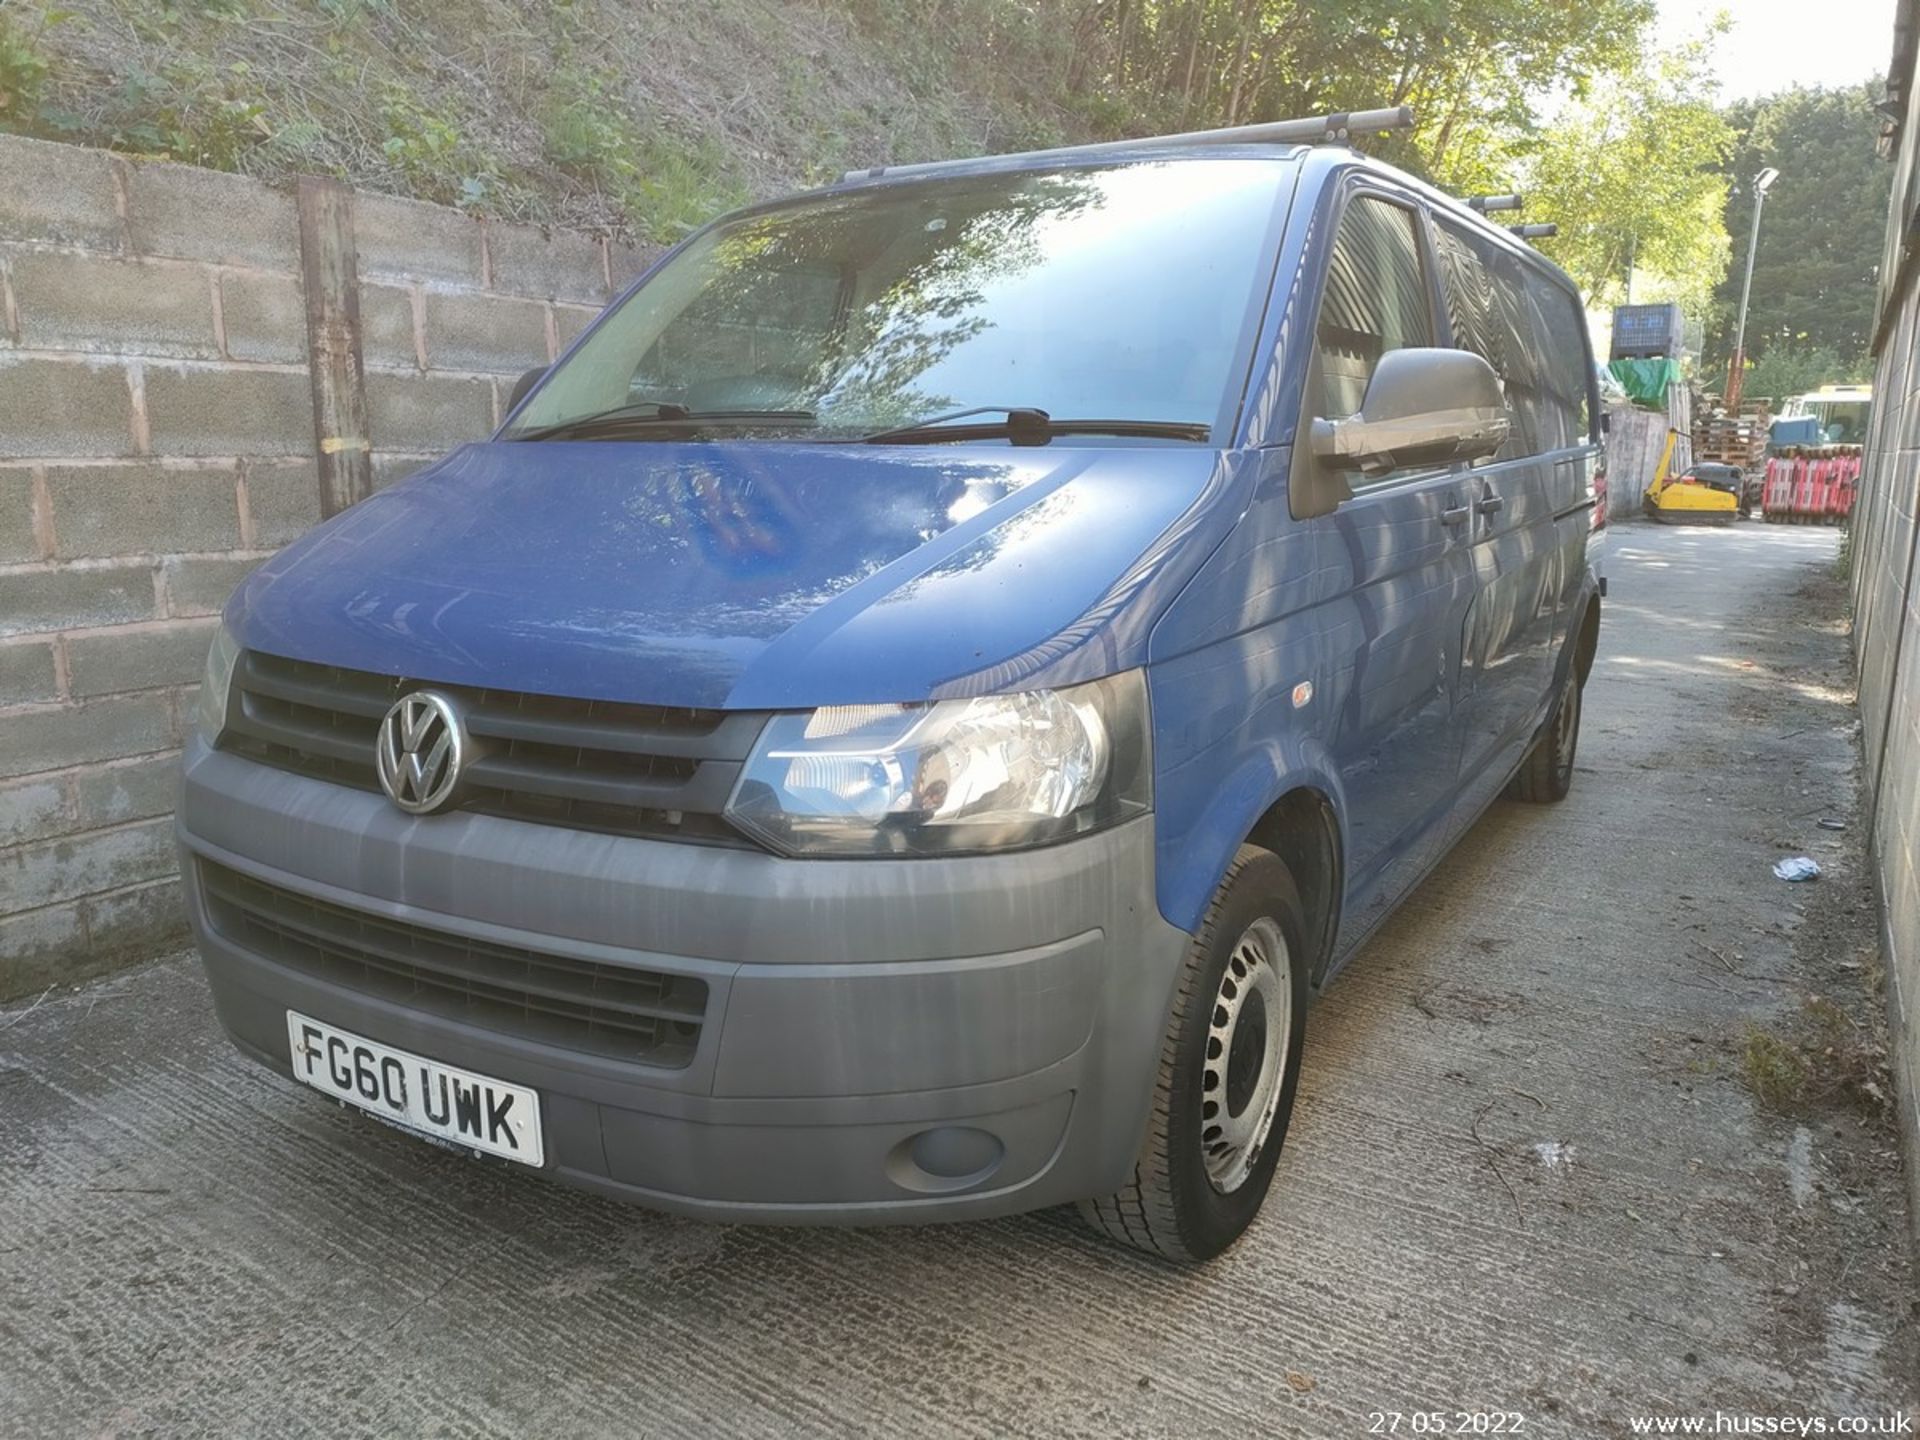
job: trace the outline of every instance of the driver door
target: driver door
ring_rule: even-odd
[[[1459,749],[1456,700],[1467,615],[1474,592],[1469,502],[1458,466],[1349,476],[1354,493],[1331,512],[1306,522],[1318,529],[1315,556],[1332,594],[1325,637],[1337,682],[1328,740],[1346,800],[1348,883],[1342,944],[1370,929],[1432,863],[1454,797]],[[1293,474],[1316,463],[1305,440],[1314,418],[1340,419],[1358,412],[1379,358],[1393,349],[1433,346],[1439,326],[1426,217],[1414,201],[1368,184],[1347,196],[1332,241],[1316,322]]]

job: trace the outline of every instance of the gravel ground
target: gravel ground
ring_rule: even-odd
[[[1617,527],[1609,601],[1573,797],[1557,808],[1495,807],[1313,1011],[1300,1105],[1265,1218],[1233,1253],[1201,1272],[1178,1271],[1103,1244],[1066,1212],[971,1226],[864,1232],[723,1228],[657,1216],[476,1164],[365,1122],[241,1060],[218,1033],[195,962],[181,956],[0,1013],[0,1432],[97,1433],[785,1434],[789,1433],[1363,1435],[1376,1412],[1446,1411],[1520,1412],[1529,1436],[1627,1435],[1640,1414],[1885,1415],[1920,1398],[1903,1192],[1879,1058],[1878,973],[1856,831],[1818,829],[1817,819],[1853,820],[1855,744],[1832,531],[1747,525],[1712,531]],[[1812,853],[1828,872],[1815,886],[1785,885],[1769,869],[1785,853]],[[1764,1102],[1753,1089],[1783,1052],[1786,1077]]]

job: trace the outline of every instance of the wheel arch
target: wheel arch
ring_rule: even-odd
[[[1303,784],[1287,790],[1263,812],[1246,837],[1247,842],[1277,854],[1292,874],[1308,919],[1312,961],[1308,979],[1317,986],[1330,963],[1344,894],[1343,849],[1339,822],[1332,797],[1315,786]]]
[[[1331,875],[1338,917],[1344,850],[1344,795],[1330,758],[1317,746],[1286,735],[1249,747],[1231,767],[1217,771],[1202,795],[1174,792],[1155,796],[1159,805],[1155,883],[1160,912],[1172,926],[1193,935],[1243,843],[1253,843],[1289,859],[1286,837],[1297,824],[1316,837],[1316,848],[1294,850],[1301,863]],[[1312,887],[1302,879],[1303,892]],[[1191,773],[1198,765],[1182,766]]]
[[[1574,642],[1573,659],[1580,682],[1584,686],[1594,665],[1598,646],[1602,602],[1600,596],[1596,593],[1589,596]]]

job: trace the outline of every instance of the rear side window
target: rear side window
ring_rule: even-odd
[[[1484,357],[1504,382],[1513,424],[1509,439],[1495,458],[1504,461],[1580,444],[1590,436],[1590,410],[1582,316],[1573,296],[1500,244],[1442,221],[1436,227],[1451,327],[1457,344]]]
[[[1381,356],[1391,350],[1432,345],[1431,312],[1413,211],[1381,199],[1362,196],[1347,204],[1336,236],[1320,308],[1308,394],[1313,416],[1330,419],[1350,417],[1361,409],[1366,387]]]
[[[1560,448],[1586,443],[1592,436],[1592,383],[1584,314],[1575,296],[1540,272],[1528,270],[1527,283],[1548,342],[1545,384],[1565,429],[1550,442]]]

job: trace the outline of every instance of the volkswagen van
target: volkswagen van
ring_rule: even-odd
[[[1072,1204],[1117,1240],[1185,1262],[1219,1254],[1255,1219],[1282,1153],[1315,996],[1496,796],[1551,802],[1567,794],[1600,616],[1595,375],[1577,291],[1555,266],[1460,202],[1345,145],[1290,143],[1259,131],[877,171],[723,217],[666,254],[549,369],[526,380],[498,432],[332,518],[255,571],[227,605],[186,749],[178,831],[193,923],[220,1020],[244,1052],[319,1093],[457,1150],[675,1212],[741,1222],[928,1222]]]

